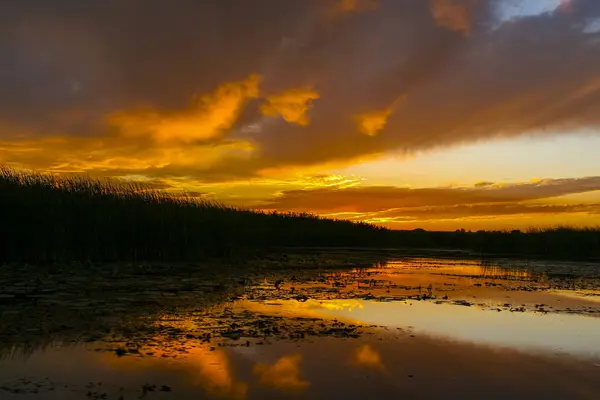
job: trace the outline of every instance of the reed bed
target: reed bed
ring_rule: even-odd
[[[368,224],[326,219],[307,214],[249,211],[226,206],[217,202],[171,194],[149,188],[139,183],[116,180],[97,180],[84,177],[61,177],[33,172],[23,172],[8,168],[0,168],[0,262],[56,263],[74,261],[193,261],[219,257],[245,259],[270,248],[281,246],[345,246],[374,245],[387,233],[385,229]]]
[[[34,264],[80,262],[146,261],[195,261],[216,258],[244,261],[280,247],[329,247],[450,249],[464,250],[480,255],[497,255],[581,260],[586,259],[600,260],[600,227],[577,228],[562,226],[521,231],[476,231],[434,232],[419,229],[396,231],[365,223],[328,219],[305,213],[252,211],[227,206],[218,202],[172,194],[137,183],[118,180],[98,180],[85,177],[61,177],[0,167],[0,263],[30,263]]]

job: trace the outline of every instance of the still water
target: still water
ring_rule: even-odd
[[[31,303],[15,295],[5,295],[2,307],[0,375],[0,399],[237,399],[492,398],[600,399],[600,282],[594,273],[577,276],[561,273],[561,265],[549,265],[547,271],[521,263],[427,258],[402,258],[383,262],[368,268],[350,268],[325,271],[294,270],[254,271],[236,285],[215,284],[209,291],[205,276],[169,277],[186,284],[167,293],[156,288],[166,286],[164,278],[136,278],[136,289],[118,290],[113,277],[84,295],[74,290],[82,283],[60,277],[60,291],[47,289]],[[14,289],[24,287],[11,281]],[[132,277],[119,277],[119,283]]]

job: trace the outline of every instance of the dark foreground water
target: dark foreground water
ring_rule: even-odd
[[[600,393],[600,283],[594,265],[500,262],[486,263],[470,260],[418,258],[388,259],[370,268],[339,268],[334,271],[307,268],[254,270],[244,276],[230,271],[224,275],[203,273],[169,274],[150,272],[88,277],[87,283],[77,276],[60,274],[44,277],[34,284],[15,274],[3,278],[0,361],[0,399],[257,399],[472,398],[501,399],[508,398],[599,399]]]

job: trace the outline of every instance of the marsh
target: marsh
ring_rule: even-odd
[[[535,396],[595,399],[600,387],[600,271],[595,264],[420,256],[332,251],[309,255],[292,253],[255,263],[242,272],[239,268],[153,264],[89,268],[88,276],[32,267],[5,269],[2,275],[0,390],[2,399],[100,399],[171,398],[183,399],[346,398],[385,397],[434,398],[448,396],[497,398]]]

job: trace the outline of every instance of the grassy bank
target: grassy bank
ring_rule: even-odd
[[[0,172],[0,263],[41,263],[139,261],[197,261],[213,258],[245,260],[280,247],[456,249],[478,254],[565,259],[600,259],[600,228],[575,229],[571,228],[534,229],[526,231],[433,232],[421,230],[393,231],[363,223],[326,219],[307,214],[287,213],[269,213],[241,210],[208,201],[172,195],[136,184],[119,181],[100,181],[84,178],[62,178],[30,172],[19,172],[4,168]]]
[[[47,263],[77,261],[193,261],[216,257],[247,259],[261,251],[284,245],[325,246],[374,246],[381,242],[388,231],[368,224],[329,220],[305,214],[283,213],[267,213],[239,210],[213,202],[171,195],[135,184],[116,181],[100,181],[83,178],[61,178],[36,173],[18,172],[7,168],[0,170],[0,256],[0,262]]]

